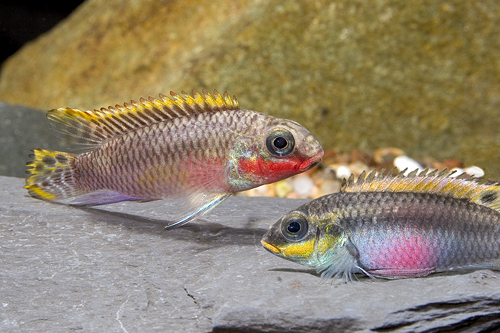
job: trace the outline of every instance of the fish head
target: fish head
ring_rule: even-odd
[[[263,237],[261,243],[266,250],[280,257],[297,263],[316,268],[320,266],[324,259],[337,248],[342,246],[344,241],[344,235],[341,229],[332,223],[325,223],[317,216],[308,214],[300,208],[291,212],[282,217],[273,225],[269,229]]]
[[[304,127],[298,123],[291,120],[274,118],[270,120],[268,126],[266,126],[263,132],[261,143],[265,148],[261,153],[261,158],[268,161],[268,172],[285,172],[300,173],[306,171],[319,164],[324,154],[324,150],[315,137]]]
[[[316,138],[303,126],[294,121],[264,115],[259,119],[262,123],[256,124],[253,131],[248,134],[248,141],[242,149],[242,145],[236,145],[234,152],[237,168],[237,176],[246,180],[246,189],[275,182],[306,171],[319,164],[324,153],[323,149]],[[234,179],[235,183],[240,179]]]

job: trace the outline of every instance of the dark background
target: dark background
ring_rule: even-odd
[[[23,45],[27,42],[34,39],[44,32],[48,31],[60,21],[66,17],[79,5],[83,2],[82,0],[54,1],[39,1],[35,2],[18,0],[19,1],[9,0],[0,0],[0,64],[11,55],[15,53]]]

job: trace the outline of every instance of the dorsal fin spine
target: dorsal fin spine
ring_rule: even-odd
[[[398,173],[399,174],[395,177],[400,178],[404,178],[405,176],[406,171],[407,173],[408,168],[406,168],[404,169]]]
[[[132,115],[130,114],[123,113],[122,117],[121,117],[124,122],[126,122],[127,126],[131,128],[134,128],[134,123],[135,123],[134,119],[130,116]]]
[[[371,180],[375,179],[377,173],[375,169],[371,172],[370,172],[366,178],[367,181],[373,181]]]
[[[215,101],[218,107],[218,108],[222,108],[225,104],[225,101],[222,95],[217,92],[216,94],[216,98]]]
[[[191,109],[194,112],[198,113],[202,111],[202,110],[196,102],[194,98],[186,93],[187,92],[182,91],[182,92],[186,97],[185,99],[187,104]]]
[[[427,175],[428,171],[428,168],[427,168],[423,170],[418,174],[418,177],[422,177],[426,175]]]
[[[162,105],[160,101],[160,100],[150,97],[148,98],[152,106],[151,109],[151,111],[154,115],[155,119],[158,119],[158,121],[161,121],[161,118],[159,114],[161,112],[160,110],[162,109]],[[161,100],[161,97],[160,98]]]
[[[423,181],[416,185],[414,189],[416,191],[425,191],[432,185],[431,183],[432,177],[431,177],[427,180],[429,181]]]
[[[105,120],[104,125],[109,124],[112,126],[109,126],[111,130],[109,134],[114,135],[118,132],[118,133],[123,131],[127,128],[120,123],[122,123],[121,119],[117,117],[113,117],[111,114],[107,113],[102,113],[100,118]],[[102,122],[98,122],[93,119],[93,120],[96,125],[100,125],[104,123]]]
[[[448,172],[448,170],[446,169],[444,169],[440,171],[437,175],[437,177],[444,177]]]
[[[227,92],[222,95],[215,90],[213,96],[203,89],[203,95],[193,91],[192,96],[183,92],[184,97],[171,92],[171,98],[160,93],[159,100],[151,97],[147,99],[141,98],[139,102],[133,101],[124,104],[92,111],[83,111],[76,109],[63,108],[50,111],[47,116],[58,128],[57,130],[67,136],[80,139],[80,143],[95,145],[102,144],[105,140],[145,126],[179,117],[191,116],[205,112],[239,110],[239,106],[235,97],[231,98]]]
[[[214,109],[214,108],[217,104],[212,95],[211,95],[204,89],[203,88],[202,93],[204,98],[206,102],[210,107],[213,111]]]
[[[416,169],[412,171],[408,174],[408,176],[406,177],[412,178],[416,177],[417,173],[419,170],[420,169]]]
[[[425,193],[437,194],[456,198],[467,199],[476,204],[488,207],[495,210],[500,211],[500,182],[495,182],[460,174],[458,177],[453,177],[453,172],[442,171],[438,172],[435,170],[429,173],[420,172],[418,175],[411,173],[407,176],[403,176],[401,172],[394,176],[389,173],[384,177],[380,177],[380,172],[377,177],[372,177],[371,172],[367,178],[362,173],[356,182],[352,174],[348,180],[342,183],[341,192],[402,192]],[[495,195],[490,195],[490,193],[495,193]]]
[[[359,184],[361,184],[365,182],[365,178],[366,172],[363,170],[361,174],[359,175],[356,183]]]
[[[143,120],[145,124],[144,126],[147,126],[148,124],[155,123],[156,121],[156,120],[148,115],[146,111],[145,113],[146,107],[142,107],[140,111],[136,112],[136,115]]]
[[[385,184],[387,184],[384,189],[386,191],[391,187],[392,183],[393,183],[397,180],[397,176],[395,177],[388,177],[385,179],[389,181]]]
[[[226,90],[223,95],[224,100],[227,105],[234,105],[238,106],[238,103],[235,97],[232,100],[231,98],[227,92]]]
[[[117,127],[119,133],[120,132],[124,130],[129,130],[133,128],[131,125],[126,123],[122,117],[113,117],[113,114],[107,111],[105,111],[104,114],[106,116],[106,120],[110,121],[112,123]]]
[[[457,193],[464,190],[462,183],[451,183],[447,186],[449,186],[449,190],[447,190],[448,193],[453,196],[457,196]]]
[[[474,189],[465,187],[462,188],[457,188],[457,190],[454,194],[454,196],[461,197],[467,197],[474,193]]]

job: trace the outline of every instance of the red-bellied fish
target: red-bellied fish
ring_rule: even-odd
[[[41,149],[34,150],[33,161],[28,163],[30,175],[25,186],[32,197],[74,205],[92,206],[130,200],[143,201],[172,199],[177,205],[176,215],[180,216],[173,224],[183,224],[208,211],[232,194],[265,184],[275,182],[307,170],[319,163],[323,154],[323,149],[311,133],[294,121],[274,117],[254,111],[240,108],[235,97],[231,98],[226,92],[222,95],[215,91],[213,95],[204,91],[190,96],[183,92],[183,97],[172,92],[170,97],[160,95],[159,99],[151,98],[92,111],[63,108],[49,111],[47,116],[56,130],[82,143],[90,145],[90,150],[80,154],[72,154]]]

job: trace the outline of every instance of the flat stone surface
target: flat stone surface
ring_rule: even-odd
[[[81,209],[54,204],[30,198],[23,188],[23,179],[0,176],[0,332],[230,332],[338,332],[343,331],[428,332],[444,328],[459,332],[500,329],[500,273],[485,270],[465,274],[402,280],[374,281],[364,278],[350,284],[321,283],[319,278],[301,266],[275,257],[261,247],[260,240],[265,230],[285,212],[301,204],[304,200],[234,197],[227,200],[202,219],[174,229],[164,230],[164,212],[170,209],[164,202],[138,203],[120,203],[97,209]]]

